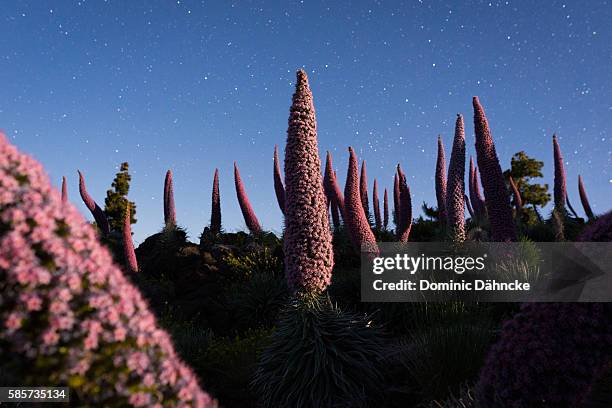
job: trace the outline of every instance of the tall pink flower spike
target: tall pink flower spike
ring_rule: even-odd
[[[388,193],[386,187],[384,191],[383,208],[383,229],[386,231],[388,227],[389,219],[389,212]]]
[[[438,146],[436,166],[435,177],[435,187],[440,221],[445,222],[446,218],[446,213],[445,209],[446,205],[446,192],[447,188],[445,155],[444,146],[440,135],[438,137]]]
[[[377,231],[381,231],[382,227],[382,220],[378,195],[378,190],[377,181],[378,180],[374,179],[373,192],[373,204],[375,223],[375,227]]]
[[[247,227],[252,234],[258,234],[262,232],[261,227],[249,200],[237,166],[236,162],[234,162],[234,175],[236,192],[238,201]]]
[[[173,187],[173,175],[171,170],[168,170],[165,177],[164,190],[164,222],[166,226],[176,226],[176,215],[174,198]]]
[[[274,187],[277,200],[280,209],[283,214],[285,214],[285,188],[283,182],[283,178],[281,173],[279,160],[278,153],[278,148],[275,144],[274,153],[273,173],[274,183]]]
[[[88,406],[110,406],[177,407],[181,406],[212,407],[217,404],[199,387],[197,377],[182,361],[174,349],[169,335],[160,328],[140,293],[113,263],[111,254],[99,243],[95,231],[72,205],[64,205],[59,194],[51,185],[41,165],[9,144],[4,135],[0,135],[0,219],[6,228],[0,230],[0,268],[4,274],[0,287],[3,300],[0,304],[0,341],[7,352],[24,359],[28,364],[28,375],[43,382],[65,384],[75,376],[81,376],[86,381],[73,383],[70,392],[78,396],[80,404]]]
[[[555,208],[562,212],[564,211],[567,194],[566,187],[566,175],[562,156],[556,133],[553,136],[554,169],[554,202]]]
[[[446,196],[446,205],[447,227],[453,242],[458,243],[465,241],[465,217],[464,213],[465,205],[464,199],[465,195],[464,181],[465,177],[465,138],[464,123],[462,115],[458,114],[455,127],[455,133],[449,166]]]
[[[514,220],[508,192],[496,152],[494,143],[485,113],[477,97],[473,97],[474,123],[476,139],[475,145],[478,165],[481,175],[485,198],[485,202],[489,220],[491,233],[491,240],[495,242],[513,241],[517,240]]]
[[[399,199],[400,195],[399,176],[397,172],[395,172],[394,177],[393,197],[394,203],[393,214],[394,218],[394,222],[396,226],[396,230],[400,229],[399,228],[400,218],[400,213],[399,211],[400,207],[400,203]]]
[[[590,205],[586,191],[584,186],[582,177],[579,174],[578,180],[578,184],[580,199],[584,210],[589,220],[591,220],[595,219],[595,217]]]
[[[344,198],[337,181],[337,177],[335,172],[333,169],[332,157],[329,151],[327,151],[326,156],[326,161],[323,184],[327,199],[330,203],[333,208],[334,204],[338,209],[341,215],[343,216],[344,210]],[[333,214],[333,209],[332,210],[332,216]],[[334,223],[335,226],[339,226],[337,225]]]
[[[357,158],[352,147],[348,147],[350,156],[344,195],[345,201],[345,216],[344,221],[354,246],[359,251],[364,245],[370,253],[379,253],[375,237],[371,229],[363,208],[360,193],[359,170]]]
[[[317,293],[323,292],[330,284],[334,262],[334,258],[327,206],[320,170],[321,166],[318,149],[316,117],[312,93],[309,87],[307,75],[303,70],[298,70],[296,85],[289,116],[285,154],[285,219],[284,242],[285,270],[288,283],[293,290],[302,292]]]
[[[412,206],[411,193],[405,176],[398,163],[397,171],[399,183],[399,188],[400,192],[399,197],[399,216],[400,220],[397,233],[397,237],[400,242],[408,242],[412,225]]]
[[[61,199],[63,203],[67,203],[68,199],[67,186],[67,181],[65,176],[62,177],[61,195]]]
[[[368,195],[368,189],[367,178],[366,163],[364,159],[362,162],[360,177],[360,194],[363,208],[367,219],[370,220],[369,202]]]
[[[475,218],[481,219],[486,217],[485,212],[486,212],[484,200],[482,198],[480,193],[480,189],[478,183],[477,169],[474,165],[473,159],[470,155],[469,170],[469,176],[468,183],[469,197],[474,213]]]
[[[79,191],[82,199],[86,206],[91,212],[98,227],[101,231],[103,235],[108,235],[110,232],[110,226],[108,222],[107,218],[104,212],[88,193],[86,187],[85,180],[83,174],[78,170],[79,180]]]
[[[139,270],[132,237],[131,226],[131,217],[130,204],[128,203],[126,207],[126,210],[124,218],[123,231],[123,242],[124,254],[126,262],[130,271],[133,272],[137,272]]]
[[[215,169],[213,182],[212,195],[212,199],[210,228],[211,232],[218,235],[221,231],[221,210],[220,201],[219,182],[218,169]]]

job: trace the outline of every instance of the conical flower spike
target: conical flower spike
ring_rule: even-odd
[[[86,206],[91,212],[98,227],[101,231],[103,235],[108,235],[110,232],[110,226],[108,222],[107,218],[104,212],[92,198],[87,191],[84,177],[82,173],[78,170],[79,180],[79,191],[82,199]]]
[[[278,204],[281,212],[285,213],[285,188],[283,182],[283,178],[281,173],[277,147],[275,144],[274,153],[274,167],[273,171],[274,181],[274,187],[277,199]]]
[[[238,201],[247,227],[252,234],[258,234],[262,232],[259,222],[251,205],[249,200],[242,180],[236,163],[234,161],[234,175],[236,192]]]

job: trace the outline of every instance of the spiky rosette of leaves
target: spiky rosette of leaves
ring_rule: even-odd
[[[399,196],[399,216],[400,220],[397,233],[397,237],[400,242],[408,242],[412,226],[412,203],[410,190],[407,181],[406,177],[398,164],[397,172],[398,176],[400,193]]]
[[[585,227],[581,233],[578,238],[579,241],[592,242],[612,242],[612,211],[605,214],[598,217],[595,222]]]
[[[248,229],[253,234],[258,234],[262,232],[261,227],[249,200],[242,180],[240,174],[237,164],[234,161],[234,174],[235,186],[237,197],[242,214]]]
[[[578,186],[580,198],[583,208],[589,220],[591,220],[595,219],[595,217],[590,205],[586,191],[583,182],[581,175],[579,175],[578,178]]]
[[[258,393],[262,407],[296,408],[317,407],[370,407],[380,395],[383,378],[378,361],[383,359],[383,344],[378,329],[372,325],[369,317],[345,312],[326,299],[308,298],[298,298],[282,311],[276,329],[272,335],[269,346],[261,353],[253,384]]]
[[[79,189],[80,195],[82,199],[86,206],[92,214],[97,225],[103,235],[108,235],[110,232],[110,226],[104,212],[89,194],[86,187],[84,175],[78,170],[79,180]]]
[[[360,194],[363,208],[369,223],[370,217],[368,191],[366,163],[364,159],[362,162],[360,177]]]
[[[374,179],[373,192],[373,204],[375,223],[375,227],[378,232],[382,229],[382,220],[378,195],[378,190],[377,181],[378,180]]]
[[[320,172],[321,164],[318,152],[317,127],[313,98],[306,73],[302,70],[298,70],[295,92],[293,96],[288,123],[287,140],[285,151],[285,220],[284,241],[285,271],[289,286],[292,290],[318,293],[324,291],[331,282],[331,274],[334,262],[332,240],[327,209],[327,204]]]
[[[67,185],[67,181],[65,176],[62,177],[61,194],[61,199],[63,203],[66,203],[68,200]]]
[[[477,398],[481,407],[580,407],[590,392],[592,384],[612,362],[612,318],[605,304],[589,303],[530,303],[523,305],[521,311],[504,324],[499,340],[490,351],[476,389]]]
[[[212,233],[217,234],[221,233],[221,224],[222,226],[221,217],[220,192],[219,189],[219,180],[218,169],[215,169],[213,181],[212,194],[212,199],[210,228]]]
[[[554,204],[556,209],[562,214],[565,212],[565,204],[567,195],[566,186],[566,175],[562,156],[556,133],[553,136],[554,169]]]
[[[458,243],[465,241],[465,217],[464,212],[465,204],[464,200],[465,192],[464,184],[465,170],[465,136],[463,116],[458,113],[455,126],[455,133],[449,166],[446,199],[446,206],[447,227],[453,242]]]
[[[176,226],[176,215],[174,198],[173,185],[173,175],[171,170],[168,170],[165,177],[164,188],[164,222],[167,228],[168,227]]]
[[[274,187],[277,200],[280,209],[285,215],[285,189],[281,172],[278,154],[278,148],[275,144],[274,151],[273,176],[274,180]]]
[[[344,194],[345,202],[345,214],[344,221],[354,246],[359,252],[363,245],[377,252],[377,246],[375,237],[371,229],[364,210],[362,204],[360,192],[359,173],[358,161],[353,148],[349,146],[349,163]]]
[[[496,152],[495,146],[486,116],[484,110],[479,101],[477,96],[473,98],[474,118],[474,123],[476,140],[475,144],[477,155],[478,168],[480,169],[485,198],[485,202],[489,220],[492,241],[514,241],[517,239],[514,220],[511,207],[508,193],[503,175]]]
[[[126,263],[128,267],[131,272],[138,272],[139,269],[134,247],[132,236],[131,227],[131,222],[130,205],[128,204],[126,208],[124,219],[122,235],[123,235],[123,243],[124,255]]]
[[[386,187],[384,191],[383,206],[383,229],[386,231],[388,227],[389,219],[389,214],[388,193]]]
[[[324,188],[327,199],[331,203],[335,203],[337,208],[342,216],[344,212],[344,198],[338,183],[337,178],[336,172],[333,170],[333,166],[331,153],[327,150],[326,157],[326,162],[324,176]]]
[[[523,205],[521,196],[519,191],[512,177],[509,177],[509,183],[512,193],[515,207],[519,210],[521,209]]]
[[[2,352],[1,371],[23,366],[23,374],[18,383],[25,386],[44,384],[65,384],[71,388],[71,397],[84,406],[186,406],[209,407],[215,405],[210,396],[200,389],[196,376],[180,360],[167,333],[159,328],[153,315],[139,292],[113,263],[110,253],[99,244],[95,231],[72,205],[63,205],[60,196],[52,187],[41,165],[33,159],[21,153],[0,135],[0,273],[0,341]]]
[[[447,192],[446,167],[444,146],[440,135],[438,137],[438,145],[435,178],[435,188],[438,207],[438,217],[443,223],[446,219],[446,196]]]
[[[400,195],[399,178],[397,171],[394,175],[393,199],[394,201],[393,216],[393,220],[396,226],[396,230],[398,226],[399,227],[400,218],[399,214],[400,204],[399,199]]]

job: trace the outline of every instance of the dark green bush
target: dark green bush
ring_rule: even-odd
[[[371,405],[380,394],[383,378],[378,365],[382,358],[383,339],[379,330],[372,326],[369,316],[343,312],[326,298],[309,296],[296,299],[283,311],[269,345],[262,353],[253,382],[254,389],[263,407],[359,407]]]

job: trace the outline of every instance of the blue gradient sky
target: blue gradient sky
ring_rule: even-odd
[[[612,108],[610,64],[612,60],[612,6],[608,1],[484,2],[389,1],[329,2],[313,1],[259,2],[235,1],[110,1],[0,2],[0,126],[19,147],[40,159],[58,186],[63,174],[69,177],[69,197],[91,219],[78,195],[76,169],[84,170],[91,195],[101,204],[120,162],[129,161],[133,180],[129,198],[136,201],[139,221],[134,227],[136,242],[161,228],[163,177],[168,167],[173,169],[178,222],[196,239],[209,220],[211,183],[215,166],[220,169],[223,224],[228,231],[244,228],[233,186],[232,161],[237,160],[254,208],[264,228],[281,231],[283,221],[273,193],[272,156],[274,143],[283,147],[296,68],[304,67],[309,74],[317,111],[320,153],[331,150],[342,184],[345,178],[348,145],[354,146],[360,158],[367,159],[370,187],[375,176],[384,187],[391,187],[394,165],[400,161],[408,176],[414,203],[434,203],[434,176],[437,134],[441,133],[449,154],[455,113],[466,115],[468,153],[474,154],[471,96],[479,95],[489,117],[503,169],[508,167],[511,155],[520,150],[545,161],[545,182],[552,183],[552,133],[557,131],[566,161],[570,199],[580,213],[576,176],[582,173],[595,212],[603,212],[612,206]]]

